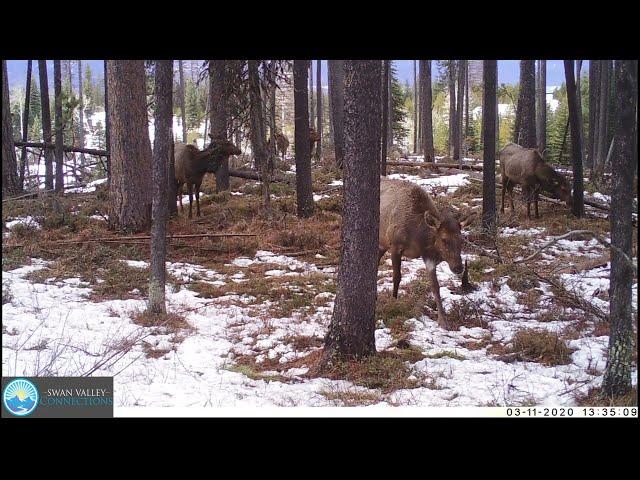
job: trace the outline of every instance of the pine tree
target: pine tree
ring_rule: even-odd
[[[399,144],[404,144],[405,140],[409,134],[409,131],[406,125],[407,112],[404,105],[405,101],[404,92],[398,78],[397,69],[391,60],[390,62],[389,72],[391,84],[391,104],[392,108],[390,112],[390,118],[394,141]]]

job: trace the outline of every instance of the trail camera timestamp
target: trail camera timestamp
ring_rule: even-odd
[[[516,407],[512,408],[507,408],[506,413],[507,417],[521,417],[525,418],[532,417],[596,417],[603,418],[607,417],[616,418],[638,418],[638,407],[580,407],[576,408],[572,407],[531,407],[523,408]]]

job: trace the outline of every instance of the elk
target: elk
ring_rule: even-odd
[[[276,144],[276,152],[281,155],[281,156],[284,161],[286,154],[287,150],[289,146],[289,141],[287,137],[282,132],[275,131],[274,136]],[[271,137],[268,142],[270,146],[272,141]]]
[[[424,261],[431,285],[431,289],[436,301],[439,324],[445,323],[446,319],[440,295],[440,288],[436,273],[436,266],[445,260],[453,272],[459,274],[463,272],[461,253],[463,240],[461,229],[471,223],[474,211],[459,221],[449,211],[439,211],[430,195],[419,186],[409,181],[388,179],[382,176],[380,187],[380,218],[378,264],[386,252],[390,250],[393,269],[393,296],[397,298],[401,275],[401,265],[402,257],[413,258],[421,257]]]
[[[315,145],[321,140],[320,136],[313,127],[309,128],[310,150],[310,156],[313,156],[313,153]]]
[[[241,150],[232,143],[225,139],[215,138],[209,135],[212,141],[211,144],[201,151],[193,145],[189,145],[178,142],[175,143],[175,179],[177,186],[177,192],[181,211],[183,211],[182,198],[182,187],[186,184],[187,190],[189,197],[189,213],[188,217],[192,219],[192,195],[194,185],[195,187],[195,192],[197,216],[200,216],[199,194],[204,175],[207,173],[215,173],[218,169],[223,160],[227,158],[231,155],[237,155],[241,154]]]
[[[531,218],[530,211],[532,199],[535,207],[535,217],[539,219],[538,202],[539,192],[542,190],[563,201],[571,208],[573,204],[571,189],[566,178],[557,172],[545,162],[540,152],[536,149],[522,147],[514,143],[509,143],[499,152],[502,184],[502,199],[501,212],[504,213],[505,201],[505,190],[509,193],[511,210],[514,211],[513,190],[515,184],[522,185],[523,194],[527,203],[527,219]]]

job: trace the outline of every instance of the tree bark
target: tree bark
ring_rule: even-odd
[[[185,94],[185,87],[184,74],[183,61],[178,59],[179,79],[179,97],[181,114],[182,130],[182,142],[186,144],[188,141],[188,135],[186,119]],[[154,143],[155,146],[155,140]]]
[[[379,181],[379,164],[376,160],[382,135],[380,117],[381,62],[377,60],[361,60],[357,61],[345,61],[345,151],[344,200],[342,230],[342,252],[334,310],[325,342],[322,364],[326,365],[348,358],[361,358],[375,353],[375,310],[377,294],[378,245],[380,192]]]
[[[331,106],[333,121],[334,144],[336,163],[339,168],[343,168],[344,154],[344,84],[345,80],[344,65],[344,60],[329,60],[331,67],[332,80],[331,93],[332,99]]]
[[[413,121],[414,127],[413,131],[414,141],[413,151],[414,155],[418,153],[418,78],[416,66],[416,60],[413,60],[413,76],[414,80],[413,85],[413,97],[414,112]],[[422,74],[422,66],[420,69],[421,76]]]
[[[388,60],[383,60],[382,77],[381,82],[381,106],[382,110],[381,121],[381,129],[384,130],[389,121],[388,96],[389,93],[386,87],[388,80],[390,65]],[[387,136],[383,135],[381,139],[380,166],[381,175],[386,177],[388,148]]]
[[[82,60],[78,60],[78,74],[79,96],[79,121],[78,130],[79,146],[84,149],[84,109],[83,86]],[[81,165],[84,166],[86,160],[84,154],[81,154]]]
[[[107,60],[104,60],[104,93],[105,115],[105,146],[108,154],[110,151],[110,132],[109,107],[108,84],[107,80],[108,64]],[[111,186],[110,185],[111,179],[111,160],[110,155],[106,157],[107,175],[107,187]]]
[[[261,175],[263,200],[265,210],[269,212],[270,206],[270,186],[272,171],[272,162],[266,146],[266,140],[262,99],[260,89],[260,83],[257,60],[248,60],[249,90],[250,104],[251,142],[254,158],[254,162]]]
[[[582,110],[581,76],[582,60],[576,60],[576,95],[578,110],[579,116],[578,114],[579,128],[581,133],[582,143],[582,151],[583,169],[587,152],[585,138],[584,126],[584,122]]]
[[[148,132],[144,61],[139,60],[109,60],[107,74],[108,89],[110,93],[109,122],[112,129],[109,147],[111,163],[110,202],[111,211],[109,217],[109,228],[133,232],[143,231],[149,227],[151,219],[151,194],[148,183],[151,176],[151,148]]]
[[[167,202],[168,164],[170,165],[174,141],[172,129],[173,117],[173,60],[156,60],[155,65],[155,104],[154,121],[155,131],[152,158],[152,212],[149,291],[148,311],[157,314],[166,314],[165,292],[166,276],[166,240]],[[172,203],[176,204],[174,195]]]
[[[487,236],[492,237],[496,234],[496,199],[495,176],[496,154],[496,123],[497,85],[497,60],[483,60],[483,81],[484,89],[482,113],[482,123],[485,127],[483,133],[483,199],[482,222],[483,231]]]
[[[210,96],[210,123],[211,135],[215,138],[221,138],[227,140],[228,114],[228,103],[226,75],[227,61],[223,60],[209,60]],[[225,191],[229,190],[229,172],[228,157],[224,157],[216,173],[216,188],[217,192]]]
[[[62,193],[64,189],[64,170],[63,163],[64,159],[63,142],[62,104],[61,64],[61,60],[54,60],[54,90],[55,128],[55,157],[56,161],[55,178],[55,193]]]
[[[390,71],[387,80],[387,86],[388,114],[388,121],[386,126],[387,130],[387,139],[388,147],[392,147],[394,145],[393,128],[393,115],[394,107],[393,103],[392,86],[392,77],[393,73],[391,70],[391,59],[390,62]]]
[[[456,124],[455,128],[453,160],[459,160],[462,164],[462,145],[463,133],[462,129],[463,125],[464,97],[465,60],[458,60],[457,79],[457,102],[455,120]]]
[[[600,86],[599,72],[600,62],[597,60],[590,60],[589,65],[589,129],[588,150],[588,154],[586,158],[585,168],[589,168],[593,173],[593,169],[596,147],[597,126],[599,99],[599,84]]]
[[[456,135],[456,128],[457,124],[456,119],[456,103],[455,80],[455,71],[456,69],[455,60],[449,60],[448,67],[449,104],[449,118],[448,125],[449,123],[448,148],[449,156],[454,158],[454,147]]]
[[[611,331],[609,340],[608,357],[602,387],[603,393],[609,396],[622,395],[629,392],[632,386],[633,350],[632,296],[633,268],[624,258],[623,253],[632,258],[632,222],[633,176],[629,173],[633,170],[635,161],[634,156],[634,137],[637,119],[635,105],[637,97],[637,73],[638,65],[636,60],[617,60],[615,69],[616,97],[615,109],[616,117],[615,153],[612,159],[612,199],[610,220],[611,232],[611,248],[610,301],[610,321]]]
[[[536,113],[537,123],[536,121],[537,144],[538,149],[542,154],[546,149],[546,69],[546,60],[538,60],[538,79],[537,94],[538,100]]]
[[[518,107],[520,110],[520,145],[526,148],[536,148],[537,144],[536,126],[535,91],[535,60],[521,60],[520,67],[520,91],[518,103]]]
[[[308,60],[308,68],[309,76],[308,74],[309,88],[308,93],[309,115],[309,125],[313,127],[315,126],[316,114],[315,110],[314,93],[313,64],[313,60]]]
[[[469,62],[467,59],[465,62],[465,82],[464,80],[465,88],[465,118],[464,139],[466,145],[466,139],[470,136],[469,123],[469,66]]]
[[[22,141],[27,143],[28,139],[29,120],[30,110],[31,84],[32,72],[32,60],[28,60],[27,69],[27,73],[25,91],[25,100],[22,127]],[[27,152],[26,147],[23,147],[21,151],[19,186],[19,190],[24,190],[24,185],[25,172],[27,169]]]
[[[317,64],[316,87],[316,101],[317,121],[316,130],[319,136],[316,148],[316,155],[319,160],[322,156],[323,127],[322,85],[321,76],[321,60],[316,60]]]
[[[432,87],[431,60],[420,60],[420,95],[422,134],[422,149],[424,153],[424,162],[433,162],[435,157],[433,135],[432,110]]]
[[[295,133],[296,188],[297,204],[297,213],[300,218],[308,217],[312,215],[314,210],[314,203],[313,199],[311,167],[309,133],[309,115],[307,108],[309,101],[307,97],[308,92],[307,87],[307,80],[308,64],[306,60],[294,60],[293,67],[294,89]]]
[[[43,139],[44,143],[52,144],[52,132],[49,96],[48,78],[46,60],[38,60],[41,101],[42,119]],[[53,150],[47,147],[44,154],[45,158],[45,190],[53,190],[54,186],[53,167]]]
[[[20,193],[20,189],[15,151],[13,139],[13,131],[11,118],[9,92],[7,69],[6,60],[2,60],[2,75],[3,79],[2,90],[2,197],[12,196]]]
[[[598,129],[595,161],[593,167],[598,177],[603,168],[606,154],[608,133],[608,116],[609,96],[610,80],[611,60],[604,60],[600,62],[600,70],[599,74],[600,82],[600,89],[598,115]]]
[[[580,127],[578,104],[573,60],[564,60],[567,91],[567,97],[569,113],[569,120],[571,131],[571,135],[573,174],[573,206],[572,211],[575,216],[579,218],[584,216],[584,212],[582,158],[582,133]]]

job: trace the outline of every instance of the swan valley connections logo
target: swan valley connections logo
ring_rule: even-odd
[[[30,414],[38,407],[39,395],[37,387],[31,381],[21,378],[12,381],[7,384],[3,391],[3,403],[7,411],[16,416],[26,416]]]
[[[109,418],[113,417],[113,377],[2,377],[2,403],[1,414],[2,418]]]

